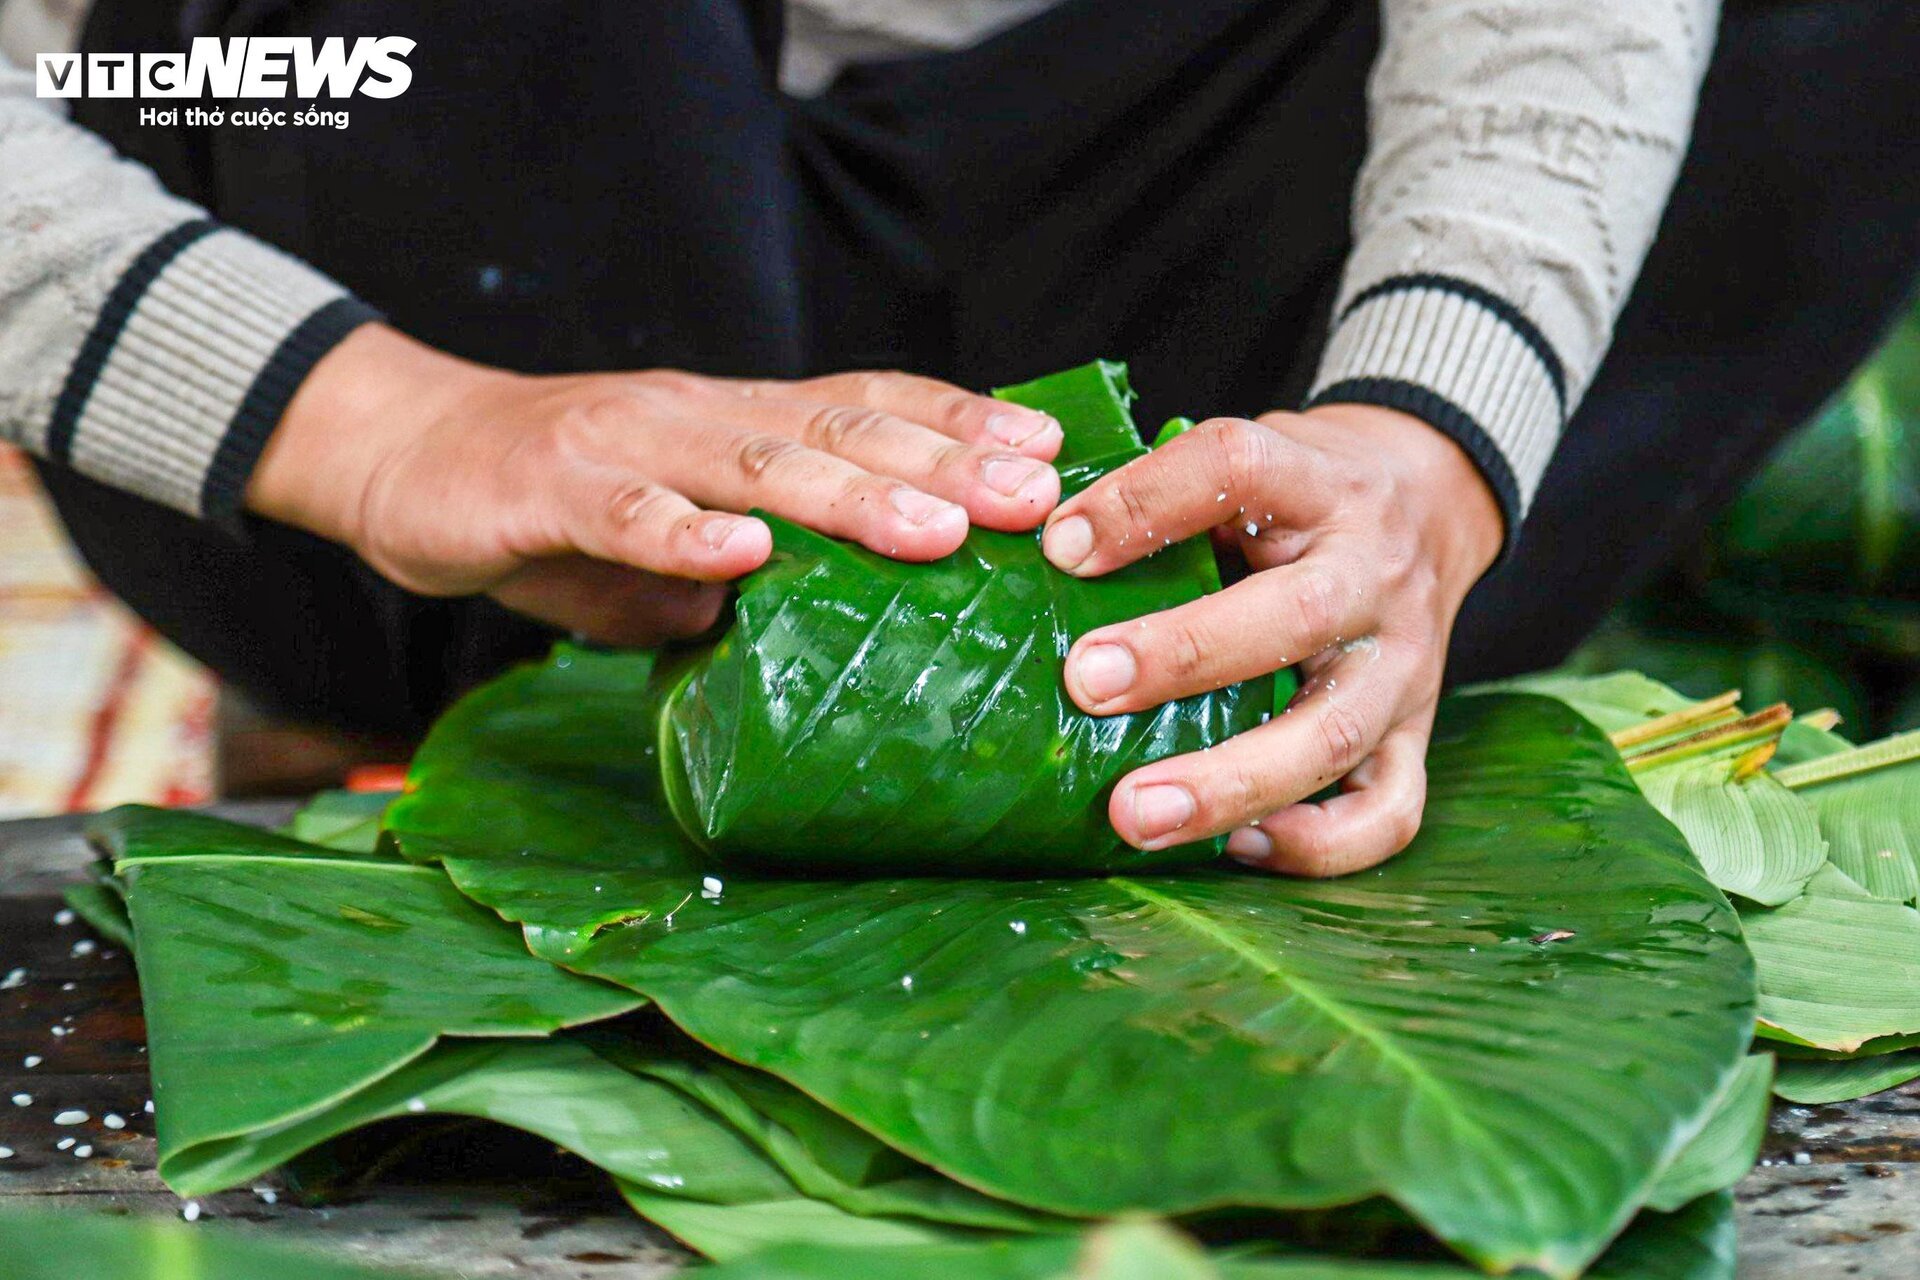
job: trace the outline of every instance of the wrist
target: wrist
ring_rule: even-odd
[[[512,376],[442,353],[383,324],[369,323],[349,335],[317,362],[302,382],[270,436],[245,488],[245,506],[252,512],[354,547],[361,544],[367,495],[377,475],[480,382]]]

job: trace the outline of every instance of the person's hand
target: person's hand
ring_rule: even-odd
[[[1376,864],[1402,849],[1416,833],[1426,798],[1425,756],[1451,627],[1464,596],[1499,553],[1504,521],[1489,487],[1460,448],[1419,419],[1387,409],[1344,404],[1247,420],[1210,420],[1063,502],[1048,520],[1042,547],[1055,566],[1082,577],[1108,573],[1173,540],[1224,529],[1242,549],[1251,574],[1216,594],[1142,619],[1079,636],[1066,661],[1066,688],[1083,711],[1102,715],[1134,711],[1300,664],[1303,686],[1286,713],[1205,752],[1158,761],[1130,773],[1114,789],[1108,815],[1119,835],[1146,850],[1229,832],[1228,852],[1246,864],[1294,874],[1335,875]],[[1319,804],[1298,803],[1337,779],[1342,793]]]
[[[728,380],[670,371],[534,377],[458,361],[378,324],[357,329],[313,368],[278,425],[247,487],[248,509],[343,543],[403,588],[430,595],[489,594],[520,611],[607,642],[641,644],[698,633],[711,626],[725,599],[724,583],[758,567],[771,551],[767,524],[738,513],[757,507],[902,560],[932,560],[956,550],[971,523],[1008,532],[1034,527],[1059,498],[1059,477],[1047,463],[1062,444],[1061,427],[1047,415],[906,373],[862,372],[791,382]]]

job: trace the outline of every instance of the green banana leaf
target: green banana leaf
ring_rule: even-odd
[[[1795,793],[1812,808],[1827,841],[1831,862],[1873,897],[1911,904],[1920,894],[1920,749],[1920,734],[1908,733],[1852,749],[1842,742],[1823,746],[1818,754],[1803,750],[1799,762],[1780,771],[1778,776],[1795,787]]]
[[[383,813],[394,798],[394,793],[333,790],[319,793],[308,800],[295,814],[286,827],[284,834],[306,843],[348,852],[375,852]]]
[[[627,658],[573,652],[474,693],[427,740],[388,828],[409,857],[440,859],[462,891],[523,925],[540,955],[649,994],[675,1022],[727,1056],[786,1079],[906,1154],[999,1198],[1067,1214],[1328,1205],[1385,1193],[1476,1262],[1569,1274],[1594,1256],[1639,1204],[1739,1062],[1751,1017],[1752,975],[1729,908],[1699,873],[1678,834],[1643,803],[1609,745],[1563,708],[1539,698],[1487,697],[1451,701],[1435,739],[1428,824],[1412,850],[1385,867],[1345,881],[1312,883],[1225,872],[1139,879],[804,882],[722,872],[660,824],[627,823],[653,761],[604,692],[637,679]],[[500,806],[519,817],[508,832],[490,820]]]
[[[1229,1251],[1206,1256],[1158,1223],[1124,1221],[1095,1230],[1085,1238],[966,1244],[871,1246],[826,1241],[776,1245],[706,1271],[711,1280],[1013,1280],[1467,1280],[1482,1274],[1457,1265],[1304,1255],[1251,1256]],[[1587,1275],[1590,1280],[1734,1280],[1732,1197],[1721,1193],[1703,1198],[1674,1214],[1644,1213]]]
[[[643,1003],[627,990],[555,970],[529,956],[512,930],[464,898],[437,871],[390,858],[331,851],[211,818],[130,806],[99,818],[92,834],[115,858],[134,929],[147,1025],[163,1179],[175,1176],[166,1154],[290,1123],[338,1102],[424,1053],[442,1036],[532,1036],[618,1014]]]
[[[1700,1198],[1733,1187],[1754,1165],[1766,1132],[1775,1062],[1769,1054],[1751,1054],[1742,1061],[1739,1071],[1728,1081],[1709,1121],[1662,1174],[1647,1202],[1650,1209],[1671,1213]]]
[[[1874,1040],[1920,1032],[1920,910],[1876,898],[1831,865],[1814,876],[1801,896],[1775,910],[1743,910],[1741,918],[1760,976],[1759,1035],[1829,1050],[1851,1053]]]
[[[9,1280],[239,1280],[272,1277],[276,1280],[428,1280],[424,1272],[371,1268],[299,1249],[273,1244],[217,1224],[193,1224],[167,1219],[116,1216],[80,1211],[24,1211],[8,1207],[0,1212],[0,1272]]]
[[[1829,1059],[1781,1059],[1772,1087],[1776,1095],[1791,1102],[1816,1105],[1847,1101],[1877,1093],[1920,1078],[1920,1052],[1903,1051],[1870,1057]]]
[[[1735,780],[1730,759],[1711,757],[1640,769],[1632,775],[1647,799],[1681,830],[1709,878],[1723,891],[1763,905],[1779,905],[1796,898],[1828,859],[1827,841],[1813,807],[1766,772]],[[1478,689],[1531,692],[1561,700],[1609,735],[1692,704],[1693,700],[1635,671],[1589,677],[1554,672],[1486,685]]]
[[[1196,537],[1097,580],[1078,580],[1045,562],[1037,532],[1013,534],[974,529],[957,552],[933,564],[906,564],[761,513],[774,531],[774,554],[742,587],[731,631],[682,673],[669,694],[660,739],[668,796],[683,828],[726,861],[786,871],[931,874],[1088,873],[1197,865],[1220,855],[1224,837],[1154,852],[1137,851],[1118,839],[1107,818],[1107,796],[1120,776],[1152,760],[1203,749],[1259,722],[1274,707],[1271,679],[1232,686],[1135,714],[1089,717],[1069,699],[1060,673],[1068,649],[1081,634],[1194,600],[1220,585],[1208,540]],[[1053,414],[1065,429],[1060,462],[1069,490],[1146,453],[1132,422],[1124,367],[1101,361],[997,393]]]
[[[1828,860],[1828,844],[1815,811],[1805,800],[1764,771],[1743,779],[1732,778],[1730,761],[1710,759],[1644,769],[1635,776],[1648,800],[1682,831],[1710,878],[1724,891],[1763,905],[1779,905],[1797,897]]]

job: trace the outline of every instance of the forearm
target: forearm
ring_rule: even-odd
[[[1494,10],[1462,0],[1384,0],[1385,40],[1370,85],[1371,146],[1354,197],[1354,243],[1311,403],[1373,403],[1414,413],[1449,434],[1472,456],[1501,502],[1512,537],[1535,491],[1565,424],[1597,368],[1653,236],[1684,153],[1717,16],[1718,0],[1625,0],[1607,5],[1512,4]]]
[[[259,450],[306,372],[339,338],[372,314],[326,277],[254,239],[210,221],[203,210],[164,191],[150,173],[33,98],[32,75],[0,60],[0,230],[7,248],[0,260],[0,437],[108,483],[196,515],[223,517],[235,512]]]

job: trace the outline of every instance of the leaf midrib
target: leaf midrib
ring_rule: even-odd
[[[1108,882],[1167,912],[1173,919],[1220,945],[1268,977],[1281,982],[1332,1021],[1352,1032],[1375,1050],[1383,1060],[1401,1069],[1415,1088],[1430,1095],[1463,1121],[1490,1156],[1499,1154],[1496,1143],[1477,1116],[1457,1103],[1445,1085],[1421,1063],[1392,1042],[1384,1031],[1352,1013],[1304,978],[1277,965],[1272,958],[1179,900],[1153,890],[1132,879],[1113,877]]]

